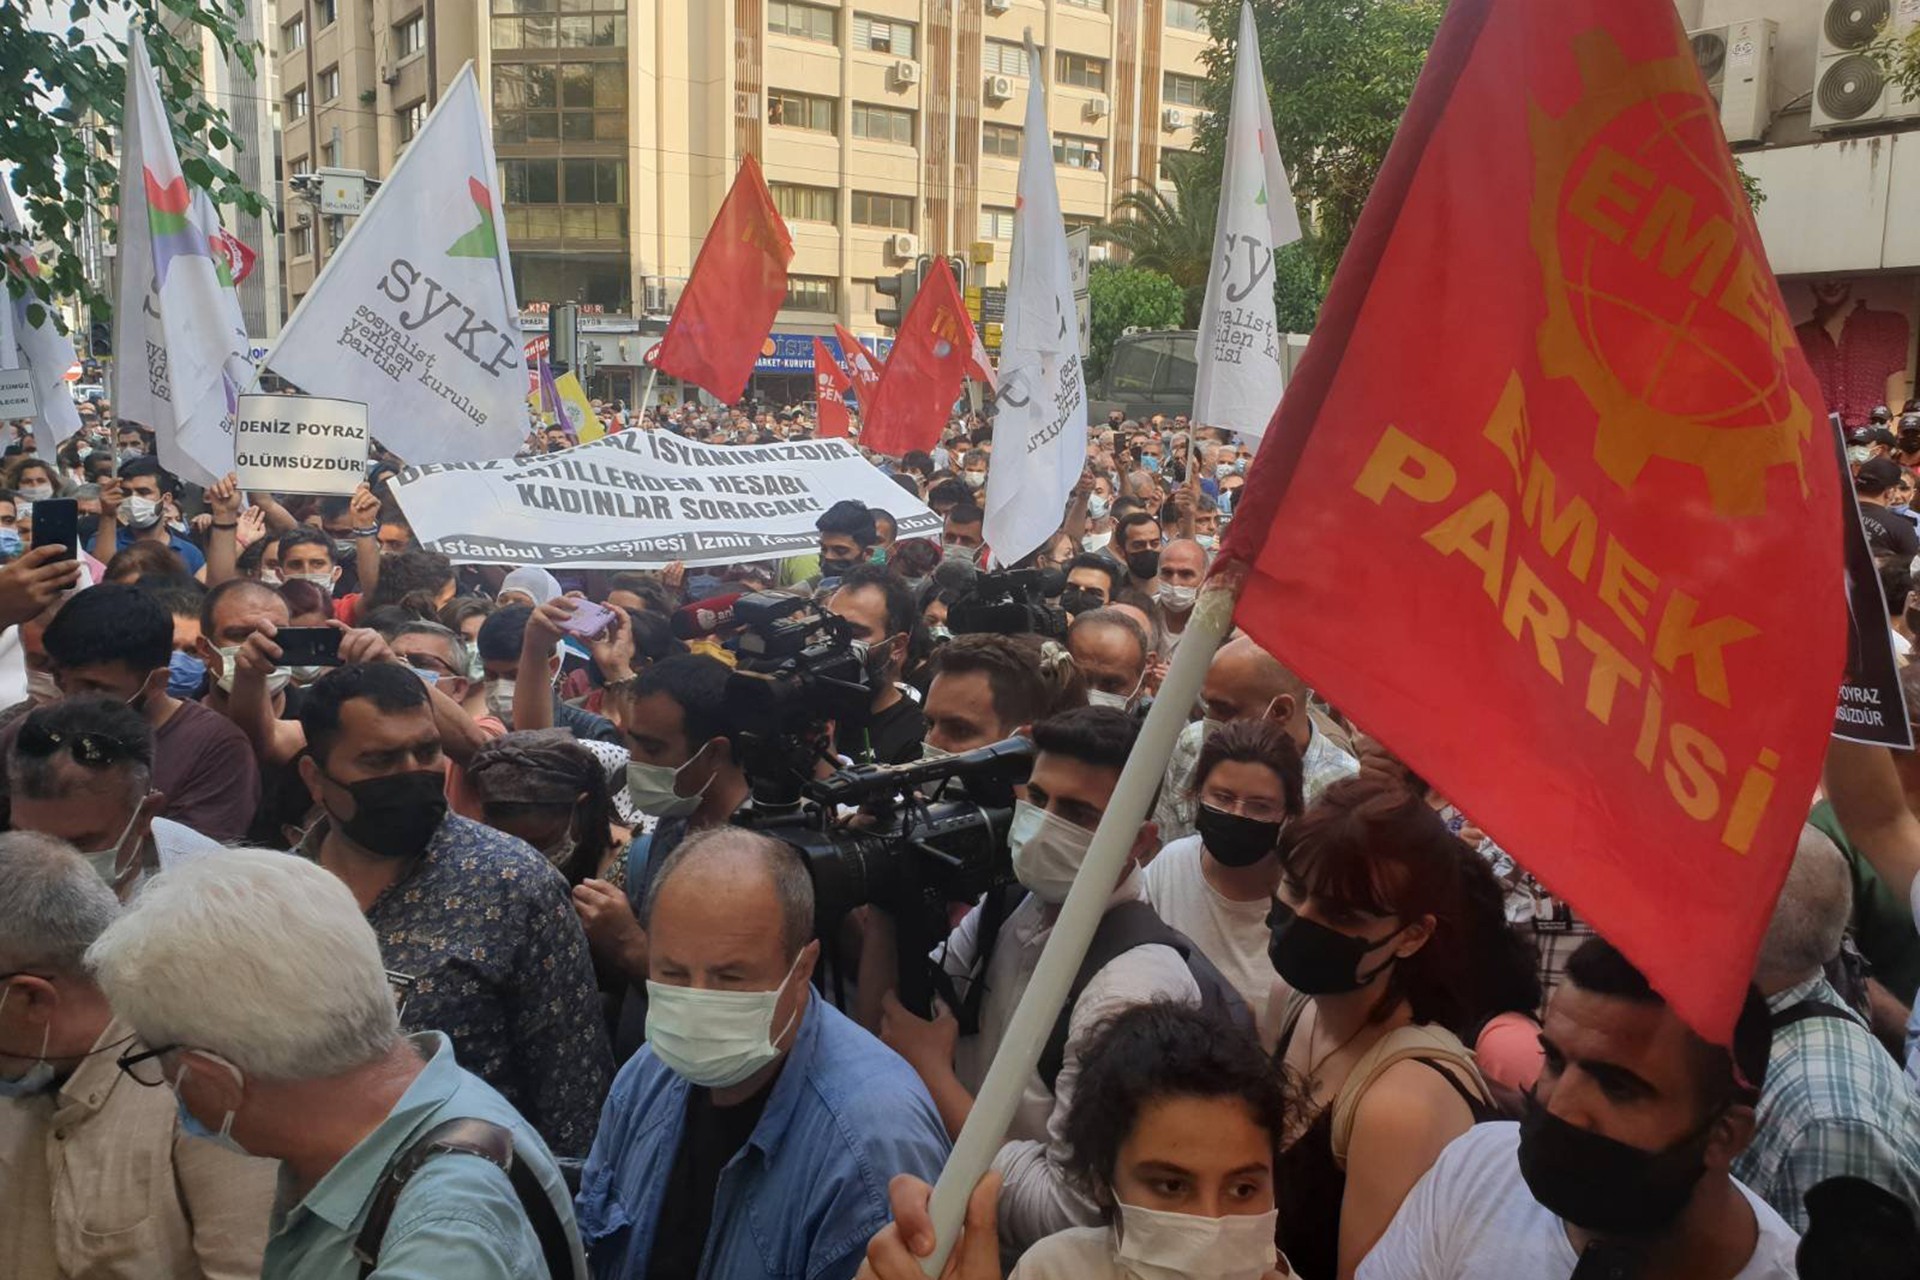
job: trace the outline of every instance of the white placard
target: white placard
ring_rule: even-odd
[[[37,400],[33,385],[32,370],[24,368],[0,369],[0,419],[15,419],[34,418],[37,413]]]
[[[235,436],[237,478],[242,491],[311,495],[351,495],[365,479],[368,451],[367,409],[365,403],[318,397],[259,394],[239,397]]]
[[[695,443],[667,432],[628,429],[572,449],[542,457],[408,467],[392,489],[422,545],[459,563],[533,564],[551,568],[659,568],[678,561],[691,566],[814,554],[818,548],[817,520],[838,499],[858,499],[895,515],[899,538],[938,536],[941,520],[866,460],[847,439],[828,439],[760,446],[720,446]]]

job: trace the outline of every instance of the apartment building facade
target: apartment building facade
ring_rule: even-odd
[[[1876,402],[1899,406],[1915,393],[1916,330],[1920,330],[1920,222],[1899,213],[1920,201],[1920,98],[1910,98],[1890,82],[1867,49],[1882,32],[1905,33],[1920,25],[1920,0],[1676,0],[1684,26],[1692,33],[1695,53],[1722,107],[1722,123],[1736,153],[1765,196],[1757,219],[1793,321],[1834,407],[1852,425],[1865,419]]]
[[[652,335],[661,331],[743,155],[756,155],[796,241],[788,298],[760,366],[762,392],[798,387],[811,367],[811,338],[840,325],[876,337],[874,280],[929,254],[968,257],[973,284],[1004,284],[1029,73],[1021,37],[1031,29],[1050,96],[1050,140],[1069,223],[1099,222],[1130,183],[1158,181],[1165,155],[1193,147],[1206,41],[1198,0],[423,0],[278,0],[274,52],[280,83],[283,179],[333,166],[384,174],[464,60],[474,57],[492,113],[516,285],[528,336],[543,330],[545,307],[564,300],[583,303],[583,341],[593,343],[598,392],[636,400]],[[333,249],[334,226],[287,192],[287,300],[297,304]]]

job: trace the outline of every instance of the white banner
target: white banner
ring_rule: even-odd
[[[225,234],[208,195],[186,181],[144,42],[137,29],[129,37],[125,126],[122,130],[115,331],[116,372],[113,405],[116,417],[145,424],[154,431],[159,461],[189,483],[211,484],[233,467],[231,418],[237,397],[254,379],[249,340],[234,289]]]
[[[1010,267],[996,401],[995,448],[986,489],[984,535],[998,563],[1013,564],[1034,550],[1059,527],[1064,507],[1085,465],[1088,409],[1076,315],[1073,267],[1060,208],[1039,57],[1028,35],[1027,52],[1031,70]]]
[[[690,565],[723,564],[817,553],[819,537],[815,522],[836,500],[856,499],[894,515],[900,538],[938,536],[942,521],[871,464],[844,438],[756,446],[701,445],[666,432],[629,429],[564,452],[536,458],[410,466],[397,478],[392,490],[424,548],[444,553],[457,563],[531,564],[551,568],[660,568],[677,561]]]
[[[236,474],[241,491],[307,495],[351,495],[364,480],[369,449],[366,404],[311,396],[261,395],[241,396],[236,421]]]
[[[79,430],[79,415],[65,381],[66,372],[77,363],[72,341],[59,331],[49,307],[37,326],[29,321],[34,303],[31,292],[15,297],[0,291],[0,368],[25,367],[42,430],[36,442],[51,457],[56,447]],[[0,225],[10,237],[22,271],[37,276],[40,266],[32,254],[13,203],[10,185],[0,180]]]
[[[529,429],[525,360],[488,118],[471,63],[464,67],[281,333],[268,364],[305,392],[361,400],[380,408],[375,433],[386,447],[415,464],[504,456],[521,446]]]
[[[1254,438],[1263,434],[1280,400],[1285,386],[1284,359],[1275,308],[1274,251],[1302,237],[1297,211],[1278,151],[1251,4],[1243,2],[1212,267],[1196,340],[1198,366],[1192,422],[1229,428]]]
[[[24,368],[0,368],[0,419],[24,419],[34,417],[37,407],[32,371]]]

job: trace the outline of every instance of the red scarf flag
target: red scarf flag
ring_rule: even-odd
[[[791,236],[772,200],[756,158],[746,154],[732,187],[708,233],[652,362],[661,372],[693,382],[729,404],[741,398],[787,292],[787,268],[794,254]]]
[[[850,388],[851,382],[835,361],[832,354],[822,339],[816,336],[813,341],[816,409],[818,424],[818,438],[847,437],[850,431],[850,418],[843,393]]]
[[[840,344],[845,372],[864,411],[872,402],[872,397],[877,388],[883,372],[883,363],[849,331],[836,323],[833,330]]]
[[[1435,787],[1636,963],[1691,1027],[1726,1044],[1813,791],[1834,717],[1846,631],[1836,470],[1818,384],[1801,353],[1720,126],[1671,0],[1454,0],[1313,336],[1236,505],[1224,558],[1245,573],[1237,621]]]
[[[871,404],[863,404],[862,444],[878,454],[897,458],[910,451],[932,449],[948,421],[964,380],[970,374],[985,382],[990,376],[974,353],[979,346],[970,318],[945,258],[935,258],[901,326]]]

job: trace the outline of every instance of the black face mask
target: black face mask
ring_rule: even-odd
[[[433,771],[415,771],[345,783],[329,778],[351,795],[356,810],[349,820],[329,814],[343,835],[357,845],[381,857],[404,858],[421,855],[447,813],[444,773]]]
[[[1276,971],[1295,990],[1307,996],[1342,994],[1362,989],[1398,959],[1391,957],[1363,974],[1358,969],[1368,954],[1390,944],[1402,929],[1377,942],[1342,933],[1302,917],[1276,899],[1269,913],[1269,958]]]
[[[1240,868],[1254,864],[1275,851],[1283,822],[1263,820],[1227,812],[1202,803],[1196,811],[1195,826],[1207,851],[1224,866]]]
[[[1077,586],[1068,586],[1063,590],[1060,599],[1062,609],[1069,614],[1077,615],[1104,607],[1104,601],[1098,593],[1090,589]]]
[[[1685,1209],[1705,1170],[1704,1154],[1713,1122],[1669,1147],[1655,1151],[1643,1150],[1579,1127],[1553,1115],[1528,1092],[1521,1122],[1518,1160],[1521,1173],[1537,1203],[1571,1224],[1599,1235],[1643,1238],[1656,1236],[1668,1228]]]
[[[1160,562],[1160,553],[1157,549],[1130,553],[1127,557],[1127,566],[1130,573],[1135,579],[1148,580],[1157,576]]]
[[[822,574],[826,577],[842,577],[853,569],[860,561],[853,558],[842,559],[822,556],[821,561]]]

